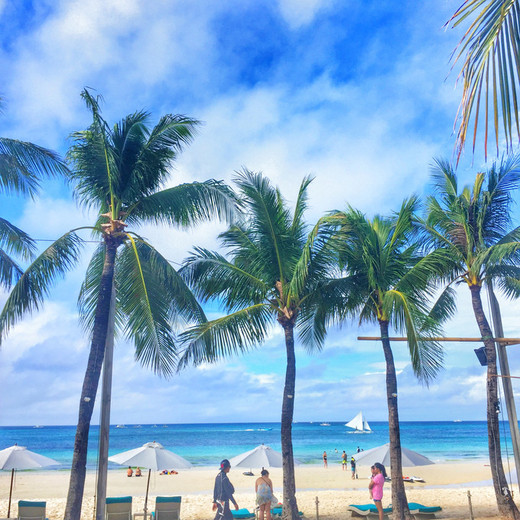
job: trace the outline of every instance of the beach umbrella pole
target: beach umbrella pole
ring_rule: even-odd
[[[11,477],[10,490],[9,494],[8,511],[7,516],[9,519],[10,515],[11,504],[12,494],[13,485],[14,475],[14,467],[12,470]]]
[[[151,474],[151,469],[149,469],[146,492],[144,506],[144,520],[146,520],[147,506],[147,501],[148,497],[150,480]]]

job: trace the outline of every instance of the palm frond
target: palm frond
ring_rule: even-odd
[[[178,362],[178,369],[183,368],[190,364],[212,363],[229,356],[245,352],[259,345],[264,341],[273,321],[272,311],[268,305],[262,303],[247,307],[229,315],[195,326],[185,331],[181,336],[181,340],[186,345]]]
[[[129,210],[129,214],[126,220],[130,223],[144,222],[155,223],[166,223],[176,227],[187,228],[216,217],[222,220],[231,221],[236,213],[236,197],[227,185],[220,181],[211,180],[200,183],[198,182],[179,185],[144,197]]]
[[[47,177],[68,176],[69,170],[57,153],[47,149],[31,143],[7,138],[0,137],[0,190],[9,193],[16,193],[26,196],[34,197],[40,189],[40,178]]]
[[[518,0],[466,0],[453,16],[448,23],[456,27],[469,19],[473,20],[461,39],[454,53],[454,66],[463,59],[460,75],[463,80],[462,98],[457,115],[459,122],[456,141],[457,161],[463,151],[470,124],[473,118],[473,151],[474,149],[480,120],[484,117],[484,151],[487,159],[488,119],[488,105],[491,100],[497,153],[499,148],[500,120],[502,120],[503,138],[507,151],[512,148],[514,137],[520,138],[520,127],[518,117],[518,87],[520,64],[520,41],[518,37],[518,29],[520,22],[520,13]],[[485,106],[485,111],[480,109]]]
[[[8,254],[14,254],[24,260],[28,260],[34,257],[34,254],[36,250],[36,245],[33,239],[26,233],[7,220],[0,217],[0,246]]]
[[[37,257],[25,271],[13,288],[8,297],[0,316],[0,343],[6,335],[11,327],[28,313],[39,309],[55,281],[73,268],[78,262],[82,241],[72,230],[59,238]]]

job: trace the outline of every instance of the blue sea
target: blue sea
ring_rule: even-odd
[[[110,432],[110,455],[138,447],[147,442],[156,441],[168,449],[186,458],[196,466],[217,466],[221,459],[230,458],[263,443],[280,451],[280,423],[248,423],[214,424],[199,424],[113,425]],[[465,421],[461,422],[401,422],[401,441],[403,446],[421,453],[435,462],[444,461],[467,461],[487,459],[487,427],[484,421]],[[344,423],[334,422],[325,427],[317,423],[293,423],[293,442],[295,458],[304,464],[320,464],[323,451],[327,451],[330,464],[340,461],[342,450],[346,451],[349,456],[359,448],[365,450],[388,442],[388,424],[384,422],[370,422],[374,433],[368,434],[349,433]],[[5,427],[0,427],[0,450],[16,443],[29,449],[57,460],[62,464],[61,469],[68,468],[71,464],[75,432],[75,426]],[[97,446],[98,426],[91,426],[88,459],[88,468],[95,469],[97,462]],[[507,424],[501,424],[503,458],[512,457],[512,448]]]

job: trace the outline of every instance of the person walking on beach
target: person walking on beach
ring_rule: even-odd
[[[329,467],[327,465],[327,454],[325,450],[323,453],[323,457],[324,467],[325,468]]]
[[[220,471],[215,480],[212,510],[217,512],[214,520],[232,520],[233,518],[229,505],[230,500],[238,511],[239,507],[233,496],[235,490],[227,475],[229,473],[231,466],[229,460],[225,459],[220,462]]]
[[[347,455],[345,451],[346,450],[343,450],[342,457],[342,470],[344,471],[346,470],[347,460]]]
[[[354,479],[356,478],[356,462],[354,456],[352,456],[351,459],[350,463],[351,465],[351,478]]]
[[[372,475],[369,485],[370,495],[371,499],[372,498],[377,509],[378,510],[379,520],[383,520],[384,514],[382,505],[383,491],[383,487],[385,480],[387,476],[385,468],[381,463],[376,463],[371,467]]]
[[[273,496],[273,487],[271,479],[269,477],[269,473],[265,468],[261,472],[261,477],[258,478],[255,483],[256,502],[259,507],[259,520],[264,520],[264,512],[265,514],[266,520],[271,520],[271,508]]]

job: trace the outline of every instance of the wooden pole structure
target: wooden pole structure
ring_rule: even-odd
[[[506,345],[497,342],[497,347],[498,357],[503,388],[509,424],[515,464],[519,488],[520,490],[520,480],[518,477],[520,474],[520,434],[510,374]],[[492,287],[491,282],[488,282],[488,292],[490,300],[491,313],[495,335],[502,336],[504,335],[502,322],[500,308]]]
[[[473,510],[472,505],[471,494],[469,490],[467,492],[468,499],[469,509],[470,520],[474,520]]]
[[[99,431],[98,474],[96,498],[96,520],[105,520],[107,479],[108,457],[110,418],[112,378],[114,335],[115,307],[115,285],[113,280],[112,288],[107,335],[103,365],[102,395],[101,398],[101,415]]]
[[[318,496],[315,497],[316,509],[316,520],[319,520],[319,501]]]
[[[146,520],[147,512],[147,502],[148,498],[149,488],[151,473],[151,469],[150,467],[148,475],[146,492],[144,506],[144,520]]]

